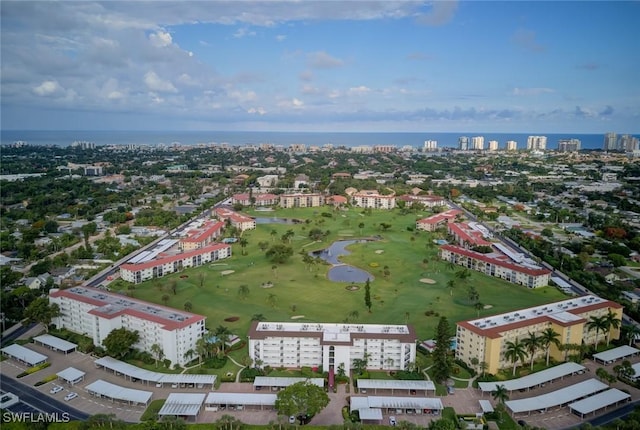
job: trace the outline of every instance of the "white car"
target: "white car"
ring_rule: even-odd
[[[396,420],[395,416],[390,416],[389,418],[389,422],[390,426],[396,426]]]
[[[60,392],[64,390],[65,389],[61,386],[59,386],[55,385],[50,391],[51,394],[55,394]]]
[[[289,424],[296,424],[296,417],[292,415],[293,416],[289,416]]]
[[[70,392],[70,393],[66,395],[64,399],[65,401],[69,401],[79,396],[78,395],[78,394],[74,392]]]

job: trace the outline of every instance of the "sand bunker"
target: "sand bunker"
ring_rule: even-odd
[[[225,270],[220,272],[222,276],[225,276],[231,274],[235,272],[234,270]]]
[[[380,254],[384,253],[384,250],[376,250],[375,252],[376,254]]]
[[[436,282],[435,280],[428,278],[423,278],[419,280],[421,283],[430,284],[435,284]]]
[[[488,305],[484,305],[483,308],[484,309],[490,309],[494,306],[489,304]]]
[[[300,319],[305,317],[305,315],[295,315],[297,316],[292,316],[291,319],[293,320]]]

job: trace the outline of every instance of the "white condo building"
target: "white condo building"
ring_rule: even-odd
[[[509,151],[516,151],[517,149],[517,142],[512,140],[510,140],[506,142],[506,150]]]
[[[424,150],[427,151],[436,151],[437,149],[437,141],[435,140],[428,140],[424,141]]]
[[[547,137],[545,136],[528,136],[527,141],[527,150],[540,150],[542,151],[546,150],[547,141]]]
[[[471,145],[472,149],[477,150],[484,150],[484,137],[482,136],[475,136],[471,138]]]
[[[294,368],[322,366],[325,371],[336,371],[342,364],[347,373],[352,369],[353,360],[368,357],[368,369],[403,370],[408,368],[409,363],[415,362],[417,337],[412,326],[406,325],[355,324],[279,322],[263,322],[253,321],[249,331],[249,356],[255,362],[259,360],[264,366]]]
[[[196,342],[205,332],[205,317],[200,315],[166,307],[93,288],[83,287],[74,287],[66,290],[51,289],[49,297],[50,303],[55,303],[60,307],[61,316],[53,319],[53,323],[58,328],[63,328],[92,338],[95,345],[100,345],[112,330],[122,328],[133,331],[137,331],[140,337],[134,347],[142,351],[150,351],[152,345],[157,344],[161,347],[165,359],[171,360],[172,364],[185,365],[191,358],[185,360],[185,353],[190,350],[196,351]]]
[[[352,204],[357,207],[380,209],[393,209],[395,206],[395,194],[387,195],[381,195],[375,190],[362,190],[351,195]]]

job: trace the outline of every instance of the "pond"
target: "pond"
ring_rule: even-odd
[[[339,256],[351,254],[346,249],[350,244],[367,242],[367,240],[344,240],[334,242],[326,249],[309,253],[315,257],[319,257],[334,266],[328,272],[328,279],[335,282],[360,282],[364,283],[367,279],[372,280],[374,279],[373,275],[361,269],[349,265],[343,264],[339,261]]]

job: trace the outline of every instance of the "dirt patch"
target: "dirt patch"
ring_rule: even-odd
[[[240,318],[237,316],[233,316],[224,319],[225,322],[235,322],[239,320]]]
[[[225,270],[220,272],[222,276],[225,276],[231,274],[236,272],[233,270]]]
[[[295,315],[297,316],[292,316],[291,319],[293,320],[305,318],[305,315]]]
[[[380,254],[384,253],[384,250],[376,250],[375,252],[376,254]]]
[[[358,291],[360,288],[360,286],[356,285],[349,285],[345,287],[346,290],[351,291]]]
[[[190,277],[187,275],[180,275],[180,278],[183,279]]]
[[[265,283],[263,283],[261,284],[261,288],[272,288],[274,286],[273,283],[269,282]]]
[[[435,284],[436,282],[435,280],[428,278],[423,278],[419,280],[421,283],[430,284]]]

